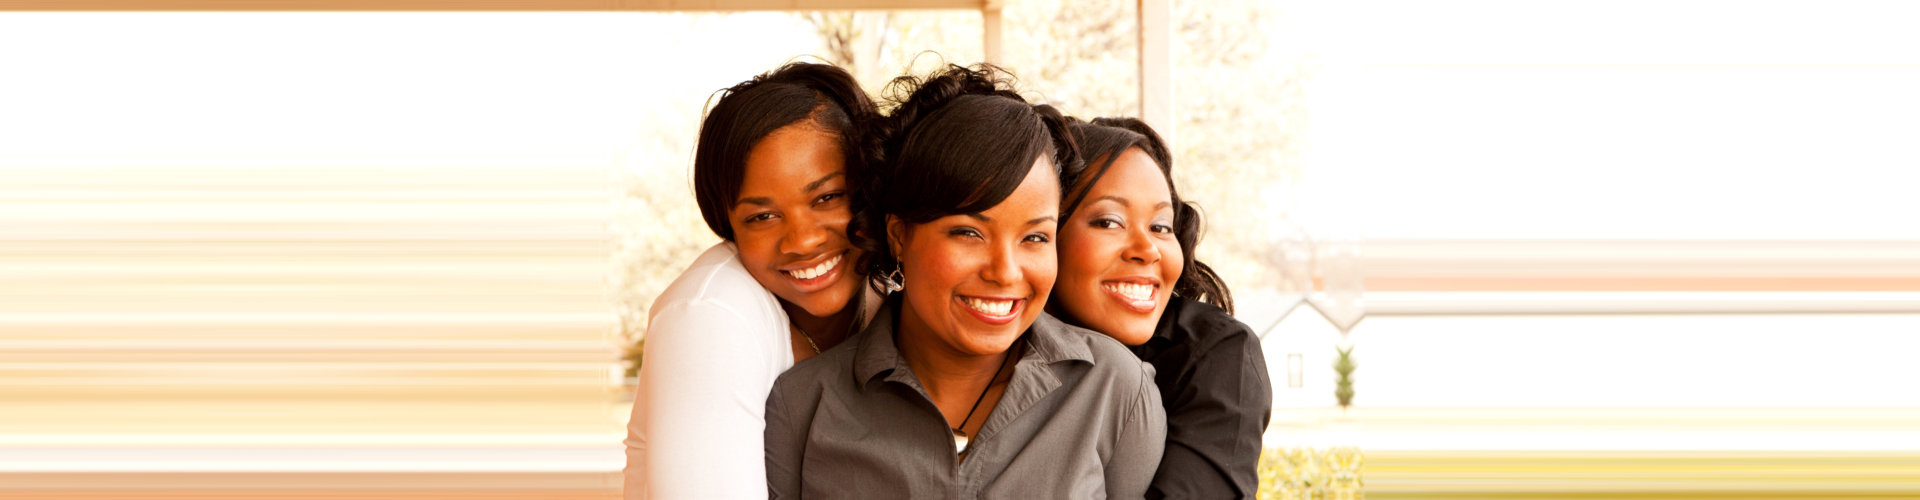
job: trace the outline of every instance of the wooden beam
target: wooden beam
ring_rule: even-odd
[[[982,5],[983,27],[983,61],[994,64],[1002,64],[1002,42],[1003,38],[1001,8],[999,0],[989,0]]]
[[[1172,0],[1138,0],[1139,48],[1140,116],[1169,142],[1176,143],[1173,110],[1173,87],[1171,79],[1171,40],[1173,33]]]
[[[609,0],[0,0],[0,11],[799,11],[822,10],[927,10],[935,9],[966,10],[980,9],[989,3],[981,0]]]

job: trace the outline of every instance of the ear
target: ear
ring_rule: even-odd
[[[886,228],[888,244],[892,254],[897,260],[902,254],[904,244],[910,235],[910,229],[904,221],[893,215],[886,215]]]

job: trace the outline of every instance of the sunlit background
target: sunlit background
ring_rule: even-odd
[[[1920,340],[1920,101],[1920,7],[1904,2],[1366,2],[1225,0],[1172,2],[1170,139],[1182,196],[1203,206],[1210,228],[1199,255],[1228,276],[1243,320],[1262,334],[1276,391],[1268,485],[1335,498],[1328,470],[1354,465],[1370,498],[1885,498],[1920,495]],[[687,180],[698,123],[714,92],[796,58],[844,65],[876,94],[892,75],[985,58],[980,9],[838,12],[251,12],[0,12],[0,497],[614,498],[628,380],[651,300],[714,237],[701,222]],[[1000,6],[1000,58],[1029,97],[1083,117],[1141,114],[1138,1],[1005,1]],[[1355,359],[1350,405],[1338,403],[1337,348]],[[1357,449],[1364,464],[1290,458]]]

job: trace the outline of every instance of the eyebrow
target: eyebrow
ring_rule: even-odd
[[[1032,219],[1026,222],[1027,225],[1033,225],[1052,220],[1057,222],[1057,217],[1050,215]],[[973,218],[982,222],[991,222],[993,219],[981,213],[967,213],[966,216]]]
[[[843,171],[838,171],[822,177],[807,184],[803,188],[803,192],[810,192],[815,190],[833,178],[845,176]],[[736,201],[735,206],[746,204],[765,206],[770,206],[774,205],[773,200],[768,197],[752,197],[748,198],[742,198]]]
[[[1091,201],[1108,200],[1113,201],[1122,205],[1130,207],[1131,205],[1127,199],[1112,195],[1104,195],[1096,198]],[[1153,208],[1157,210],[1163,208],[1167,208],[1171,207],[1171,201],[1163,201],[1155,204]]]
[[[836,171],[811,182],[807,184],[803,187],[803,192],[812,192],[830,180],[836,177],[840,177],[844,176],[844,171]]]
[[[987,213],[974,212],[965,214],[984,223],[991,223],[994,217],[987,217]],[[1054,215],[1044,215],[1044,217],[1036,217],[1030,221],[1027,221],[1027,225],[1036,225],[1045,221],[1058,221],[1058,217],[1054,217]]]

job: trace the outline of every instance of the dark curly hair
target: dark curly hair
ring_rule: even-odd
[[[1094,160],[1062,169],[1063,198],[1061,220],[1067,220],[1083,201],[1092,187],[1127,149],[1138,148],[1150,156],[1164,174],[1175,212],[1174,233],[1183,254],[1183,270],[1172,291],[1176,295],[1215,305],[1231,314],[1233,310],[1230,290],[1222,278],[1207,265],[1197,260],[1195,252],[1203,233],[1203,217],[1195,205],[1182,200],[1173,180],[1171,154],[1162,138],[1143,121],[1133,118],[1097,118],[1090,123],[1077,120],[1071,120],[1070,128],[1083,156]]]
[[[856,170],[867,161],[862,128],[877,115],[872,101],[848,72],[832,65],[801,62],[794,62],[721,91],[719,99],[703,120],[695,153],[692,176],[696,200],[706,223],[715,234],[728,241],[735,239],[727,212],[738,200],[739,190],[744,180],[747,158],[754,146],[776,130],[804,120],[839,136],[848,171]]]
[[[893,111],[870,127],[868,149],[882,160],[848,172],[858,194],[852,197],[854,218],[847,228],[850,240],[866,252],[857,268],[866,271],[874,289],[884,292],[879,281],[899,263],[886,242],[886,216],[893,215],[910,224],[920,224],[951,215],[982,212],[1002,202],[1014,192],[1040,157],[1048,158],[1056,174],[1067,165],[1079,165],[1079,153],[1067,128],[1067,118],[1049,105],[1031,105],[1015,91],[1013,78],[997,66],[983,63],[968,67],[951,64],[925,77],[901,76],[888,83],[886,94]]]

